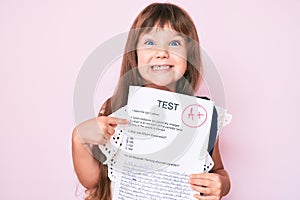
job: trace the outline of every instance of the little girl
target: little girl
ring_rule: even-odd
[[[115,118],[107,116],[113,112],[127,104],[127,100],[129,85],[144,86],[191,95],[198,89],[201,81],[201,73],[202,69],[200,55],[199,41],[196,29],[194,24],[187,12],[175,5],[168,3],[153,3],[145,8],[137,17],[131,27],[128,37],[123,57],[119,81],[114,94],[103,105],[97,118],[88,120],[78,125],[73,131],[72,144],[72,150],[74,167],[80,183],[87,189],[87,195],[86,200],[110,200],[112,197],[112,191],[111,182],[108,177],[107,172],[107,166],[102,164],[102,155],[97,145],[106,143],[115,132],[114,128],[119,124],[124,124],[129,123],[124,119]],[[230,180],[228,175],[223,166],[217,141],[211,155],[215,164],[210,173],[190,174],[189,179],[190,186],[195,192],[194,198],[201,199],[219,200],[229,192],[230,188]]]

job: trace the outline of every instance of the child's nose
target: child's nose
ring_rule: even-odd
[[[157,49],[155,53],[155,57],[158,58],[169,58],[169,53],[167,49]]]

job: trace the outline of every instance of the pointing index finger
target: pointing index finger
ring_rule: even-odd
[[[111,124],[118,125],[124,125],[129,124],[129,121],[126,119],[111,117],[114,119],[114,123]]]

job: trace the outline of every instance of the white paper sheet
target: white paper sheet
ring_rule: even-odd
[[[115,183],[113,194],[113,199],[144,199],[194,199],[193,195],[196,191],[192,191],[188,183],[188,175],[192,173],[202,173],[208,157],[210,158],[207,150],[214,102],[176,93],[143,87],[131,86],[129,92],[128,102],[127,106],[115,112],[112,116],[130,119],[130,126],[120,126],[116,128],[116,134],[111,139],[111,143],[99,147],[107,156],[107,163],[109,167],[109,176]]]

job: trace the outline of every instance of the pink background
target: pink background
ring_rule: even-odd
[[[81,1],[7,1],[0,1],[0,58],[1,94],[0,187],[0,200],[25,199],[54,199],[58,200],[73,199],[82,199],[82,190],[73,171],[71,156],[71,133],[74,126],[72,103],[73,91],[76,78],[83,62],[96,47],[112,36],[127,30],[138,12],[152,1],[140,0],[133,5],[131,1]],[[221,149],[225,166],[230,174],[232,182],[232,190],[225,199],[239,200],[268,199],[300,199],[298,182],[300,174],[298,119],[300,96],[299,68],[300,2],[296,0],[266,0],[242,1],[238,0],[216,1],[178,1],[173,1],[187,10],[195,21],[202,45],[214,62],[222,77],[225,89],[227,107],[233,118],[231,125],[225,128],[221,136]],[[106,84],[103,88],[103,98],[111,94],[113,86]],[[77,186],[79,195],[75,195]]]

